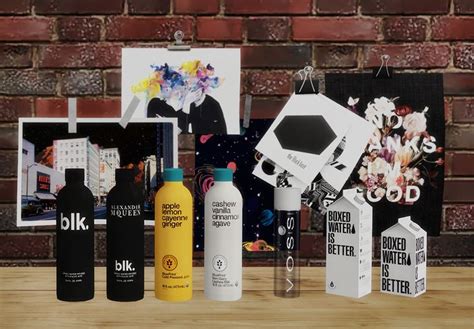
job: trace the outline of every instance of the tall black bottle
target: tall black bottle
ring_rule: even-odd
[[[84,169],[65,169],[65,175],[66,184],[59,192],[57,198],[56,225],[56,232],[57,240],[56,247],[57,261],[56,265],[57,271],[56,277],[57,287],[57,299],[67,301],[82,301],[94,298],[94,198],[91,192],[84,184]]]
[[[116,186],[111,189],[107,197],[107,298],[116,301],[133,301],[142,299],[144,294],[144,225],[143,206],[144,202],[143,193],[139,190],[134,183],[133,171],[128,169],[116,169]]]

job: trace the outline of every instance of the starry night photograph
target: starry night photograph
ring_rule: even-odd
[[[267,119],[250,120],[249,128],[241,128],[241,135],[206,135],[196,136],[195,148],[196,156],[194,189],[195,193],[195,215],[194,232],[195,250],[203,250],[204,234],[204,196],[213,183],[213,168],[231,168],[234,173],[234,184],[241,192],[243,199],[243,249],[249,251],[273,251],[273,223],[275,215],[273,209],[273,187],[252,174],[253,169],[262,155],[254,148],[270,126],[273,120]]]

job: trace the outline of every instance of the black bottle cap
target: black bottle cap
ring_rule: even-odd
[[[69,184],[81,183],[82,185],[84,182],[84,169],[80,168],[69,168],[65,169],[65,179],[66,185]]]
[[[134,180],[133,170],[131,169],[116,169],[115,171],[115,175],[116,183],[132,183]]]

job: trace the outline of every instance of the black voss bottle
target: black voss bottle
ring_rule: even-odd
[[[56,265],[57,271],[56,277],[57,287],[57,299],[67,301],[82,301],[94,298],[94,198],[91,192],[84,184],[84,169],[65,169],[65,175],[66,184],[59,192],[57,198],[56,223],[56,232],[57,240],[56,247],[57,261]]]
[[[116,301],[133,301],[142,299],[144,295],[144,227],[143,206],[144,200],[142,191],[134,184],[134,178],[133,171],[128,169],[116,169],[116,186],[111,189],[107,197],[107,298]]]

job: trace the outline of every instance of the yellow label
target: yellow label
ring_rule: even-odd
[[[155,296],[159,299],[169,301],[183,301],[191,299],[192,295],[192,287],[193,221],[192,196],[185,186],[180,182],[166,182],[156,195],[155,202]]]

